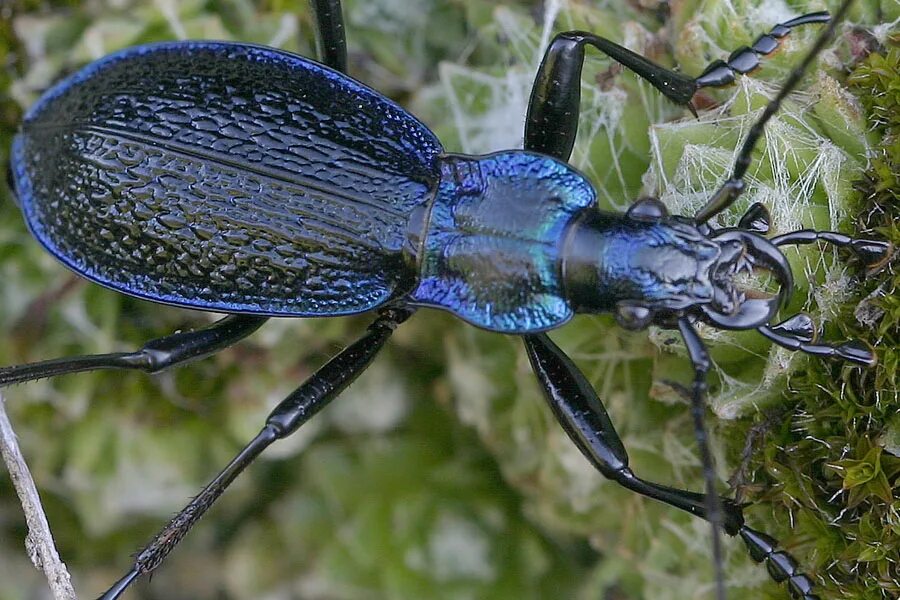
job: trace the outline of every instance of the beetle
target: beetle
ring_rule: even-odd
[[[559,33],[549,45],[535,81],[526,120],[525,149],[480,156],[449,154],[427,128],[394,103],[346,75],[346,49],[339,1],[315,2],[322,63],[266,47],[219,42],[177,42],[131,48],[97,61],[52,88],[29,111],[13,144],[11,168],[17,197],[31,231],[45,248],[78,274],[123,293],[176,306],[230,313],[212,326],[151,341],[135,352],[59,359],[0,369],[0,385],[105,367],[155,372],[212,354],[247,337],[271,317],[324,317],[378,311],[369,331],[316,372],[273,410],[258,436],[137,555],[133,568],[102,596],[117,599],[137,577],[155,569],[240,472],[270,445],[294,432],[364,371],[398,326],[419,308],[439,308],[483,329],[522,337],[532,366],[556,417],[577,446],[601,473],[629,489],[706,519],[718,530],[741,537],[753,556],[800,598],[815,598],[812,581],[772,538],[745,525],[741,505],[715,494],[702,417],[710,359],[694,325],[699,321],[724,329],[754,329],[786,348],[869,366],[874,352],[855,340],[837,345],[817,343],[812,319],[803,313],[773,323],[790,297],[794,278],[780,246],[821,242],[847,248],[875,269],[890,256],[888,243],[807,229],[767,239],[769,215],[755,204],[735,227],[715,229],[707,223],[739,197],[752,152],[766,124],[818,54],[851,2],[845,0],[832,20],[824,11],[786,21],[693,79],[661,67],[604,38],[580,31]],[[641,76],[671,100],[688,108],[698,89],[726,85],[757,66],[795,26],[829,23],[746,137],[730,177],[696,216],[672,216],[656,198],[640,198],[623,214],[600,212],[588,180],[566,164],[578,129],[579,83],[586,46],[593,46]],[[612,312],[625,329],[643,329],[652,324],[680,330],[696,373],[688,390],[707,483],[705,494],[678,490],[638,478],[629,468],[627,454],[601,402],[577,367],[544,333],[565,324],[576,313]],[[777,296],[756,297],[733,282],[746,269],[769,270],[780,286]],[[720,572],[717,595],[725,596]]]

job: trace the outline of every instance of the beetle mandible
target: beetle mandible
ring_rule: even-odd
[[[832,20],[824,11],[791,19],[692,79],[659,66],[606,39],[581,31],[559,33],[548,47],[534,85],[526,119],[525,148],[477,157],[446,153],[431,131],[395,104],[346,75],[346,49],[339,1],[315,1],[323,64],[271,48],[222,42],[178,42],[136,47],[99,60],[55,86],[31,108],[13,145],[11,169],[18,199],[33,235],[58,259],[84,277],[127,294],[167,304],[231,313],[212,327],[153,340],[136,352],[61,359],[2,369],[0,385],[101,368],[137,369],[152,373],[217,352],[252,334],[271,316],[320,317],[379,311],[367,332],[308,379],[273,411],[258,436],[137,555],[133,569],[102,596],[117,599],[138,576],[152,572],[242,470],[272,443],[293,433],[365,370],[396,328],[420,307],[440,308],[482,329],[522,336],[533,368],[555,415],[577,446],[602,474],[635,492],[709,520],[714,529],[740,536],[754,557],[799,598],[815,598],[812,581],[772,538],[745,525],[740,505],[715,493],[702,419],[709,358],[694,325],[699,321],[724,329],[754,329],[786,348],[867,365],[875,360],[870,348],[853,341],[837,345],[816,343],[811,319],[803,313],[773,322],[790,297],[794,278],[780,246],[821,242],[847,248],[875,267],[891,253],[888,244],[832,232],[803,230],[767,239],[768,214],[755,204],[735,227],[716,229],[706,223],[740,196],[753,150],[767,123],[829,38],[852,0],[845,0]],[[758,65],[796,25],[829,24],[747,135],[729,178],[695,217],[671,216],[656,198],[641,198],[623,214],[599,212],[591,184],[567,164],[575,139],[584,48],[594,46],[645,79],[669,99],[687,108],[698,89],[725,85]],[[652,324],[680,330],[696,373],[688,393],[707,483],[705,494],[679,490],[641,479],[628,467],[628,456],[600,400],[575,365],[545,334],[579,313],[613,312],[622,327],[639,330]],[[781,286],[775,297],[756,297],[733,282],[741,271],[768,270]],[[717,595],[725,596],[720,572]]]

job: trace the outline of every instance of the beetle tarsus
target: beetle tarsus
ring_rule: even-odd
[[[780,47],[781,40],[789,34],[792,28],[803,25],[817,23],[828,23],[830,19],[829,13],[825,11],[820,11],[795,18],[775,26],[768,34],[764,34],[758,37],[751,46],[745,46],[734,51],[727,60],[717,60],[710,64],[695,80],[698,89],[705,87],[720,87],[732,84],[739,74],[747,74],[759,67],[761,63],[761,58],[772,53]]]
[[[765,562],[768,570],[774,580],[780,583],[787,581],[792,597],[802,600],[818,600],[818,596],[813,594],[814,583],[810,577],[802,573],[796,560],[784,550],[779,550],[778,543],[775,539],[768,535],[743,525],[739,533],[741,538],[747,547],[753,560],[760,563]]]

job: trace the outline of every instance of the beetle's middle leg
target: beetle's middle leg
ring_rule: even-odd
[[[567,355],[544,334],[523,336],[532,367],[537,375],[549,405],[568,435],[585,456],[601,474],[628,489],[680,509],[707,520],[711,520],[707,495],[669,487],[644,480],[636,476],[629,466],[629,457],[602,403],[591,385]],[[805,600],[815,600],[812,580],[801,572],[796,560],[778,547],[776,540],[747,526],[744,522],[742,507],[731,500],[722,498],[720,502],[723,530],[731,536],[739,535],[748,548],[751,556],[757,562],[765,561],[772,578],[778,582],[787,581],[793,597]],[[705,371],[694,380],[705,387]],[[698,398],[702,400],[703,391],[699,390]]]
[[[81,356],[55,359],[9,367],[0,368],[0,387],[64,374],[105,369],[130,369],[153,373],[194,360],[204,358],[231,346],[256,331],[268,318],[246,315],[230,315],[204,328],[187,332],[180,332],[150,341],[137,351]]]
[[[274,442],[289,436],[323,408],[365,370],[390,337],[394,329],[413,313],[408,309],[385,309],[362,337],[342,351],[314,373],[299,387],[273,409],[260,433],[244,447],[230,463],[160,531],[152,541],[136,555],[132,569],[106,592],[99,600],[116,600],[141,575],[151,572],[159,565],[240,473]]]

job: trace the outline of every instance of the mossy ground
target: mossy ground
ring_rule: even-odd
[[[422,311],[397,333],[385,355],[333,407],[243,477],[150,582],[138,584],[133,598],[709,598],[712,587],[707,527],[693,519],[636,497],[595,475],[546,410],[517,340],[477,331],[441,314]],[[898,596],[900,426],[897,381],[900,304],[893,267],[869,278],[813,247],[791,261],[818,283],[802,287],[797,302],[828,317],[828,338],[864,338],[878,349],[880,365],[869,372],[771,350],[758,336],[712,337],[718,379],[710,419],[722,483],[735,474],[753,524],[779,537],[823,583],[821,598],[894,598]],[[130,555],[256,431],[268,408],[365,327],[366,318],[272,322],[243,344],[211,359],[153,378],[137,374],[77,375],[20,386],[4,394],[80,596],[90,597],[127,569]],[[403,103],[434,128],[449,149],[478,152],[521,145],[521,121],[534,68],[551,30],[590,29],[692,74],[788,15],[822,8],[821,2],[687,1],[673,4],[669,17],[658,3],[531,2],[358,0],[346,3],[352,74]],[[789,106],[759,157],[748,198],[725,218],[734,219],[752,198],[767,201],[781,230],[803,225],[873,233],[900,243],[897,214],[900,165],[900,52],[887,24],[900,17],[897,0],[859,0],[851,18],[878,35],[848,31],[822,61],[829,69]],[[709,96],[721,107],[694,121],[601,59],[589,59],[583,89],[584,114],[573,162],[593,178],[605,207],[621,209],[644,188],[688,213],[726,175],[739,134],[815,34],[811,28],[793,35],[788,47],[738,88]],[[24,106],[58,77],[121,46],[176,37],[241,39],[311,54],[309,9],[303,1],[23,2],[0,6],[0,159],[3,163]],[[132,348],[153,337],[210,322],[210,316],[142,303],[78,281],[44,253],[27,233],[9,196],[0,205],[0,324],[8,342],[0,347],[0,364]],[[688,413],[660,381],[687,376],[686,360],[667,333],[625,334],[606,317],[584,317],[553,335],[588,374],[609,408],[640,475],[666,483],[701,490]],[[0,481],[0,600],[31,597],[42,581],[26,564],[20,508],[6,479]],[[732,539],[727,545],[729,598],[787,597]]]

